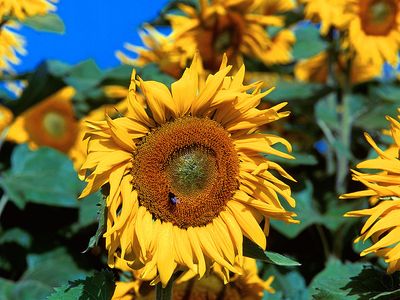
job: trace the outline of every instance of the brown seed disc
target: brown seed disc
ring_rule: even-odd
[[[239,159],[231,139],[226,131],[217,123],[211,120],[192,117],[185,117],[163,125],[143,139],[134,156],[134,164],[132,170],[134,188],[138,190],[140,205],[144,206],[152,213],[153,217],[163,221],[170,222],[182,228],[187,228],[191,226],[202,226],[208,224],[223,210],[227,201],[231,199],[233,194],[238,188]]]
[[[365,32],[369,35],[384,36],[388,35],[392,29],[396,28],[396,20],[398,12],[398,5],[397,0],[364,0],[360,2],[360,14],[362,27]]]

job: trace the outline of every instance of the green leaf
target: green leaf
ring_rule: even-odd
[[[344,264],[335,258],[331,258],[328,262],[324,270],[315,276],[310,285],[310,292],[314,299],[333,299],[337,300],[344,299],[342,300],[360,299],[354,295],[350,295],[350,289],[347,285],[349,282],[351,277],[353,277],[360,273],[365,265],[361,263],[346,263]]]
[[[43,283],[50,287],[54,287],[59,286],[68,281],[84,278],[87,274],[87,273],[79,268],[73,259],[64,248],[57,248],[55,250],[41,254],[29,254],[27,257],[28,268],[22,276],[20,280],[34,280]]]
[[[95,223],[98,218],[99,214],[99,208],[98,203],[100,203],[103,201],[103,197],[100,191],[97,192],[92,194],[83,199],[79,199],[79,212],[78,223],[80,228],[87,226],[91,224]]]
[[[392,83],[381,83],[378,85],[370,85],[369,92],[371,96],[372,99],[378,98],[381,100],[392,102],[398,104],[396,105],[400,104],[400,86]]]
[[[270,276],[274,276],[274,280],[272,284],[273,288],[276,290],[276,294],[270,294],[265,292],[263,300],[283,300],[285,299],[306,300],[310,299],[309,293],[306,284],[305,280],[299,272],[295,270],[291,270],[290,272],[286,272],[287,269],[282,272],[281,268],[272,265],[268,266],[267,270],[263,278],[266,279]]]
[[[387,103],[375,103],[369,110],[361,116],[355,121],[355,125],[364,130],[368,131],[376,129],[382,129],[388,127],[388,122],[384,116],[388,115],[396,118],[397,113],[398,104],[391,105]]]
[[[294,238],[302,232],[306,228],[313,224],[321,222],[321,215],[319,211],[314,207],[313,196],[313,186],[310,181],[306,181],[306,185],[305,189],[300,192],[294,194],[293,196],[296,200],[296,207],[290,209],[298,215],[297,219],[301,222],[298,224],[285,223],[277,220],[271,220],[271,226],[279,232],[289,238]]]
[[[298,26],[295,31],[296,41],[293,47],[293,51],[292,51],[294,59],[301,59],[308,58],[314,56],[323,51],[327,49],[328,45],[321,37],[317,28],[313,26],[309,25]]]
[[[112,272],[108,271],[101,271],[83,280],[78,280],[70,283],[59,288],[56,288],[54,293],[50,295],[47,299],[50,300],[77,300],[75,299],[84,300],[110,300],[114,292],[115,286],[114,280]]]
[[[281,266],[299,266],[302,265],[298,262],[292,259],[278,253],[273,252],[269,251],[267,251],[266,250],[265,255],[267,258],[265,261],[269,263]]]
[[[282,266],[300,266],[301,264],[294,260],[283,255],[274,252],[268,251],[264,252],[263,249],[246,237],[243,237],[243,256],[249,257],[263,261],[272,264]]]
[[[78,92],[84,92],[90,90],[94,88],[101,82],[103,74],[97,65],[94,60],[91,59],[80,63],[69,70],[68,74],[65,79],[65,82],[69,85],[73,86]]]
[[[340,128],[339,118],[337,110],[338,109],[336,104],[335,95],[331,93],[327,96],[321,99],[316,103],[315,108],[315,114],[317,119],[323,121],[328,127],[332,129],[336,129]]]
[[[291,81],[279,80],[276,85],[276,89],[275,89],[265,98],[269,101],[277,102],[288,101],[296,101],[312,99],[317,99],[329,91],[329,89],[324,85],[319,84],[315,83],[306,83],[295,81]]]
[[[99,240],[101,239],[106,229],[107,211],[106,201],[104,197],[101,197],[98,204],[98,210],[97,215],[98,213],[98,227],[96,231],[95,235],[90,238],[89,243],[87,249],[83,252],[86,252],[92,248],[98,245]]]
[[[52,13],[48,13],[48,14],[40,16],[40,15],[33,16],[25,18],[22,23],[38,31],[49,32],[63,34],[65,33],[65,26],[61,18],[56,14]]]
[[[170,86],[175,80],[174,78],[162,72],[159,68],[155,63],[150,63],[145,66],[141,69],[137,70],[139,74],[143,80],[152,80],[164,83],[165,85]]]
[[[81,184],[77,177],[77,175],[73,168],[72,163],[65,155],[53,149],[44,147],[34,151],[29,150],[27,145],[20,145],[15,148],[11,158],[11,169],[4,173],[0,183],[10,198],[18,207],[23,208],[26,202],[32,202],[42,204],[66,207],[78,207],[77,198],[81,188]]]
[[[31,236],[25,231],[19,228],[13,228],[8,230],[1,233],[0,236],[0,244],[9,243],[16,243],[25,248],[29,248],[31,244],[32,240]]]

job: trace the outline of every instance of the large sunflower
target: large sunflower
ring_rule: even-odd
[[[47,146],[55,148],[63,152],[67,153],[75,143],[78,133],[78,122],[75,118],[71,100],[75,92],[72,87],[66,87],[35,105],[16,118],[7,135],[7,139],[19,143],[23,143],[28,142],[32,149],[41,146]]]
[[[20,20],[22,20],[29,16],[40,15],[44,15],[56,9],[55,5],[51,3],[55,3],[58,0],[0,0],[0,20],[6,17],[15,17]]]
[[[349,26],[349,40],[352,46],[363,61],[367,63],[382,64],[386,61],[393,65],[397,64],[398,60],[398,54],[400,47],[400,2],[397,0],[348,0],[349,4],[349,14],[351,18]]]
[[[342,199],[366,197],[370,197],[370,201],[372,208],[348,212],[345,216],[352,217],[368,217],[361,231],[361,235],[355,242],[371,238],[373,245],[361,252],[362,256],[370,253],[374,253],[379,256],[384,258],[389,265],[387,271],[391,273],[400,269],[400,162],[399,158],[400,142],[400,124],[397,120],[387,117],[391,124],[391,129],[390,133],[395,143],[384,152],[380,149],[367,133],[366,138],[371,145],[378,154],[378,158],[365,161],[357,165],[358,168],[362,168],[379,170],[379,173],[362,173],[357,171],[353,171],[353,180],[358,181],[365,185],[366,189],[361,191],[345,194],[341,196]]]
[[[264,292],[273,293],[275,292],[271,285],[275,277],[271,276],[266,280],[263,280],[258,276],[256,262],[254,259],[244,258],[242,271],[242,275],[232,277],[230,282],[224,286],[223,278],[221,270],[213,270],[214,272],[208,276],[198,280],[194,278],[190,280],[176,285],[173,290],[172,300],[215,300],[219,299],[224,300],[238,300],[242,299],[253,300],[258,300],[262,299]],[[154,288],[149,287],[147,283],[135,278],[138,271],[132,273],[133,280],[129,282],[117,282],[115,291],[112,300],[147,300],[154,299],[155,293]]]
[[[283,143],[290,151],[290,144],[280,137],[256,132],[260,126],[288,116],[289,112],[279,112],[286,102],[262,111],[256,108],[260,101],[268,92],[260,92],[260,82],[246,86],[242,84],[245,72],[243,65],[235,76],[227,77],[232,66],[226,66],[227,58],[223,60],[220,71],[204,80],[199,74],[199,59],[196,55],[191,65],[184,73],[181,79],[172,84],[171,91],[162,83],[132,78],[128,100],[128,117],[88,123],[91,130],[88,134],[88,157],[81,170],[81,175],[86,174],[88,184],[80,197],[84,197],[104,186],[109,186],[109,194],[106,201],[108,210],[107,226],[105,234],[109,265],[114,267],[116,258],[125,261],[134,269],[144,268],[139,277],[166,285],[175,270],[184,270],[180,280],[184,281],[197,275],[201,278],[211,266],[220,265],[224,274],[225,282],[229,281],[230,272],[239,273],[243,263],[242,240],[243,234],[265,250],[270,217],[294,223],[294,213],[286,211],[281,204],[278,195],[282,196],[292,206],[296,205],[288,186],[276,177],[276,173],[293,180],[278,164],[266,159],[265,155],[277,155],[287,159],[292,157],[273,148],[274,143]],[[145,99],[147,110],[137,99],[137,86],[141,89]],[[259,225],[261,221],[264,225],[264,231]]]
[[[26,52],[24,47],[25,43],[24,38],[16,33],[11,29],[15,29],[19,26],[13,23],[8,23],[10,24],[6,26],[0,27],[0,74],[5,72],[9,72],[13,70],[12,65],[16,65],[20,63],[20,59],[19,59],[18,55],[24,55]]]
[[[188,41],[183,38],[175,41],[173,33],[167,36],[160,33],[150,25],[145,26],[145,31],[141,32],[140,35],[145,47],[140,47],[127,43],[124,47],[129,51],[136,53],[138,57],[134,59],[118,50],[116,54],[122,63],[141,67],[151,63],[155,63],[159,66],[160,70],[176,78],[179,78],[187,64],[188,60],[192,57],[195,51],[195,45],[190,40]]]
[[[241,65],[243,56],[255,57],[267,64],[282,63],[289,63],[292,58],[290,51],[291,46],[294,42],[295,38],[292,32],[284,30],[273,37],[267,33],[265,26],[283,26],[283,16],[273,15],[280,11],[270,11],[281,8],[277,6],[267,5],[268,1],[252,0],[215,0],[210,2],[206,1],[200,1],[200,7],[199,11],[192,7],[183,5],[179,6],[187,16],[175,15],[170,17],[174,35],[177,41],[181,39],[190,40],[200,52],[206,70],[217,71],[225,52],[228,57],[228,61],[236,67]],[[271,15],[264,15],[267,11]]]

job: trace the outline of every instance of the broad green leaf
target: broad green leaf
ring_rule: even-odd
[[[327,96],[321,99],[316,103],[315,108],[315,114],[317,119],[323,121],[329,128],[334,129],[338,129],[340,126],[339,120],[339,116],[337,110],[338,109],[335,98],[336,96],[332,93]]]
[[[27,201],[42,204],[67,207],[78,207],[77,198],[81,188],[81,184],[77,178],[77,175],[73,168],[72,163],[65,155],[53,149],[44,147],[34,151],[29,150],[27,145],[20,145],[15,148],[11,158],[11,169],[4,173],[0,183],[5,190],[12,201],[22,209]]]
[[[295,28],[296,41],[293,47],[292,53],[295,59],[300,59],[309,58],[316,55],[321,52],[327,49],[328,45],[321,37],[317,28],[311,25],[302,25]]]
[[[335,258],[330,258],[325,269],[315,276],[310,285],[310,292],[314,299],[327,299],[342,300],[360,299],[356,296],[350,294],[350,289],[348,286],[351,278],[358,275],[362,270],[365,265],[361,263],[346,263],[344,264]]]
[[[41,254],[29,254],[27,257],[28,268],[22,276],[20,280],[36,280],[50,287],[56,287],[61,285],[68,281],[83,278],[87,275],[86,271],[81,270],[77,265],[73,259],[64,248],[57,248],[55,250]]]
[[[99,199],[97,215],[98,223],[98,227],[96,231],[95,235],[90,238],[89,243],[87,249],[83,252],[86,252],[92,248],[98,245],[99,240],[101,239],[106,228],[107,214],[107,210],[106,201],[104,197],[102,197]]]
[[[266,98],[267,101],[277,102],[288,101],[295,101],[313,99],[317,99],[328,92],[330,90],[327,86],[315,83],[306,83],[295,81],[291,81],[279,80],[276,85],[276,89],[273,90]]]
[[[271,264],[282,266],[300,266],[301,264],[294,260],[283,255],[270,251],[263,252],[263,249],[246,237],[243,237],[243,255],[245,256],[264,261]]]
[[[364,131],[368,131],[376,129],[381,129],[388,128],[388,122],[384,116],[388,115],[396,118],[398,111],[397,113],[398,104],[377,103],[372,106],[370,103],[370,109],[368,110],[356,120],[354,124],[358,127],[363,129]]]
[[[31,244],[32,240],[32,237],[25,231],[19,228],[13,228],[6,231],[0,233],[0,244],[9,243],[16,243],[25,248],[29,248]]]
[[[296,208],[289,208],[297,214],[296,220],[297,219],[301,222],[298,224],[284,223],[284,222],[275,220],[271,220],[271,226],[279,232],[289,238],[294,238],[302,232],[306,228],[313,224],[321,222],[321,215],[317,208],[314,207],[313,196],[313,187],[311,181],[306,181],[305,189],[300,192],[294,194],[293,196],[296,201]]]
[[[398,104],[396,105],[400,104],[400,86],[393,83],[380,83],[377,85],[370,85],[369,92],[371,96],[372,100],[377,98],[381,100],[389,101]]]
[[[142,68],[137,70],[139,74],[143,80],[152,80],[164,83],[165,85],[170,86],[175,80],[174,78],[162,72],[156,64],[152,63],[151,63],[149,64],[148,64]]]
[[[94,88],[101,82],[103,74],[97,65],[94,61],[90,59],[82,62],[70,69],[65,79],[66,83],[72,86],[79,92],[84,92]]]
[[[83,227],[87,226],[96,222],[97,219],[99,214],[99,208],[98,204],[102,201],[103,197],[100,191],[97,192],[92,194],[83,199],[78,200],[79,202],[79,212],[78,223],[80,228]]]
[[[47,299],[50,300],[77,300],[75,299],[84,300],[110,300],[114,292],[115,286],[114,280],[112,272],[108,271],[104,271],[93,274],[94,275],[82,280],[78,280],[71,282],[67,285],[63,285],[61,288],[56,288],[54,293],[50,295]]]
[[[274,280],[272,283],[272,287],[276,290],[276,294],[270,294],[265,292],[263,300],[283,300],[285,299],[306,300],[310,299],[309,293],[306,285],[305,280],[301,274],[297,271],[293,271],[287,272],[281,268],[272,265],[268,266],[267,270],[263,277],[265,280],[270,276],[274,276]]]
[[[25,18],[22,23],[25,25],[30,27],[38,31],[49,32],[63,34],[65,33],[65,26],[61,18],[56,14],[52,13],[49,13],[45,15],[38,15]]]
[[[22,280],[24,281],[17,282],[14,286],[12,291],[10,300],[16,299],[21,300],[33,300],[44,299],[52,292],[52,288],[46,284],[35,280]]]

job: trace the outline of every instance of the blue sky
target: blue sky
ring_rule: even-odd
[[[24,26],[19,32],[26,37],[28,54],[22,58],[22,64],[16,67],[17,71],[31,70],[36,67],[38,63],[46,59],[57,59],[68,63],[75,64],[86,59],[93,58],[102,69],[116,66],[120,63],[115,57],[115,50],[122,49],[125,42],[139,45],[141,42],[138,33],[139,26],[144,22],[154,19],[169,0],[150,0],[146,1],[132,0],[116,0],[110,1],[88,0],[59,0],[57,12],[64,21],[66,28],[65,35],[37,32]]]

